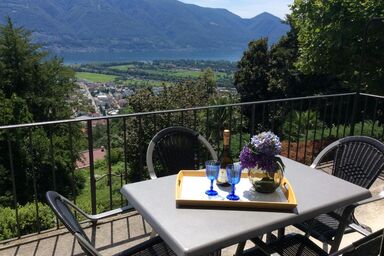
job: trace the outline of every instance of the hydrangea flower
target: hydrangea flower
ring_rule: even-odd
[[[256,165],[257,159],[256,155],[252,152],[250,148],[246,146],[245,145],[240,154],[240,158],[241,166],[244,168],[254,168]]]
[[[277,155],[281,153],[281,145],[279,137],[270,131],[264,132],[254,136],[251,138],[251,142],[244,146],[240,154],[240,161],[243,168],[253,168],[257,167],[266,171],[271,172],[275,171],[277,168],[276,154]]]
[[[264,132],[254,136],[251,139],[250,145],[255,153],[261,153],[270,156],[274,156],[280,154],[281,150],[281,144],[278,136],[273,133],[269,131],[270,132]]]

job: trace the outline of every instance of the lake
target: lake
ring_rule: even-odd
[[[164,50],[162,51],[159,50],[155,51],[130,51],[108,52],[89,52],[79,53],[61,52],[56,54],[64,58],[64,64],[100,63],[105,62],[107,63],[114,62],[142,61],[161,60],[190,59],[199,60],[216,60],[239,61],[243,54],[243,50]]]

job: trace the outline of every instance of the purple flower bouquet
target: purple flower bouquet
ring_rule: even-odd
[[[284,166],[281,160],[278,156],[281,151],[281,144],[278,136],[269,131],[267,132],[263,132],[257,135],[254,135],[249,143],[245,145],[240,154],[240,158],[241,166],[249,170],[250,179],[256,190],[259,192],[269,193],[274,191],[280,184],[282,178]]]

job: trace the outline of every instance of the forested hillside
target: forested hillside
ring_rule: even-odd
[[[262,37],[269,37],[271,43],[276,41],[289,30],[289,26],[285,24],[278,18],[268,13],[264,13],[251,19],[244,19],[224,9],[205,8],[172,0],[79,0],[75,1],[63,0],[48,1],[44,0],[1,0],[0,5],[0,20],[4,20],[4,17],[9,16],[13,19],[16,25],[22,26],[32,31],[35,41],[42,43],[49,48],[58,51],[70,51],[89,52],[101,50],[106,51],[134,50],[175,49],[244,49],[248,41]]]

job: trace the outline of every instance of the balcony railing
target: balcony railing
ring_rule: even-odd
[[[2,173],[7,174],[0,178],[0,184],[4,188],[0,198],[1,209],[7,209],[14,217],[15,221],[12,228],[14,237],[19,237],[27,233],[39,233],[48,226],[41,217],[46,214],[44,193],[48,190],[58,190],[94,214],[106,210],[126,204],[118,190],[123,184],[142,180],[147,178],[145,154],[148,143],[155,133],[165,127],[177,125],[190,127],[205,136],[219,153],[220,152],[222,132],[225,127],[231,130],[231,150],[235,160],[245,142],[249,141],[250,136],[262,131],[271,130],[280,137],[283,145],[283,155],[298,161],[309,164],[322,148],[338,138],[353,135],[366,135],[384,141],[384,96],[354,93],[332,95],[282,99],[263,101],[159,111],[93,118],[82,120],[67,120],[5,126],[0,126],[0,149],[8,154],[2,156],[0,166]],[[78,170],[76,164],[81,158],[80,151],[88,153],[89,166]],[[105,147],[105,161],[94,161],[94,148]],[[21,210],[29,200],[29,206],[29,225],[26,229]],[[0,234],[0,238],[9,239],[10,235]]]

